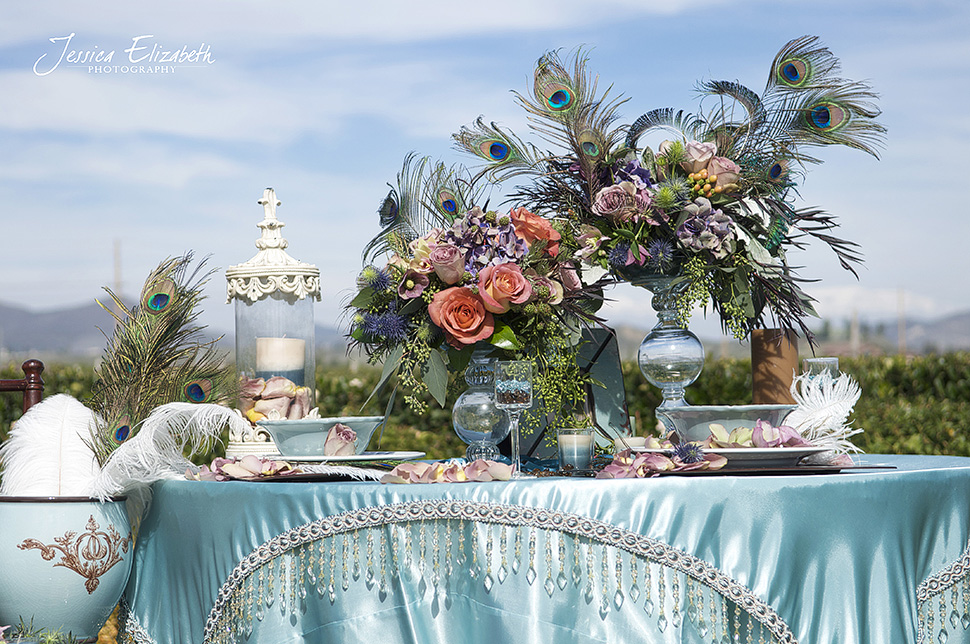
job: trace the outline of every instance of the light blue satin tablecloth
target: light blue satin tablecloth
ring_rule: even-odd
[[[262,544],[287,531],[322,518],[349,511],[415,501],[449,499],[540,508],[583,516],[649,537],[702,560],[749,589],[775,611],[790,628],[795,641],[807,644],[897,643],[917,642],[917,587],[964,557],[970,535],[970,458],[867,455],[864,463],[896,466],[894,470],[857,470],[825,475],[663,477],[654,479],[603,481],[570,477],[489,483],[390,485],[367,482],[311,483],[267,483],[166,481],[154,485],[154,499],[136,540],[134,567],[125,595],[132,640],[179,644],[202,641],[207,619],[231,571]],[[362,582],[355,583],[333,603],[311,592],[295,616],[268,608],[250,641],[264,643],[369,641],[383,644],[455,641],[467,644],[492,642],[541,643],[653,641],[645,635],[657,625],[633,600],[605,617],[575,589],[548,597],[540,583],[512,592],[510,585],[487,594],[466,590],[456,578],[446,603],[434,594],[392,592],[383,597]],[[949,644],[967,636],[963,628],[949,628]],[[933,643],[940,628],[939,597],[928,602],[937,613]],[[948,612],[958,596],[947,591],[941,596]],[[685,628],[684,642],[693,640]]]

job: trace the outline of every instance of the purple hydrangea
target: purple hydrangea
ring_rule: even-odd
[[[635,158],[626,164],[623,168],[616,170],[614,183],[619,183],[623,181],[630,181],[635,185],[638,191],[653,187],[653,184],[649,170],[641,167],[639,159]]]
[[[496,265],[515,261],[527,254],[528,248],[525,241],[516,235],[510,218],[505,218],[506,223],[489,222],[480,208],[476,207],[469,211],[461,218],[455,221],[451,229],[445,233],[443,240],[458,247],[463,253],[465,260],[465,270],[474,277],[483,268],[490,265]]]
[[[693,203],[684,208],[688,215],[687,219],[677,228],[676,233],[681,243],[695,252],[708,251],[717,259],[723,259],[735,251],[735,235],[733,229],[733,220],[719,209],[714,210],[708,200],[704,198],[697,198]]]

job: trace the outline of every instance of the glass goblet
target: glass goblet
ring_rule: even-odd
[[[532,362],[525,360],[501,361],[495,363],[494,380],[496,407],[504,409],[509,418],[511,427],[510,431],[513,466],[512,478],[526,478],[521,471],[519,421],[522,410],[529,408],[532,404]]]

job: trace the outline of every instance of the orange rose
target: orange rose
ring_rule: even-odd
[[[519,304],[528,301],[532,294],[532,285],[522,272],[518,265],[510,263],[484,267],[478,274],[478,281],[479,295],[486,309],[491,312],[500,314],[508,311],[512,303]]]
[[[470,345],[490,337],[494,331],[494,319],[491,313],[486,310],[481,298],[469,288],[461,287],[452,287],[436,293],[428,309],[432,321],[445,332],[448,343],[459,350],[464,345]]]
[[[552,228],[549,220],[532,213],[525,208],[519,207],[511,210],[510,215],[517,236],[523,239],[528,245],[537,240],[548,240],[544,252],[553,257],[557,256],[559,251],[559,241],[561,237],[560,233]]]

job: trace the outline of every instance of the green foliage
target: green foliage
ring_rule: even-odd
[[[841,369],[855,377],[864,391],[851,420],[866,431],[854,439],[866,452],[970,455],[970,352],[906,358],[902,356],[841,358]],[[465,445],[452,430],[450,408],[465,386],[452,380],[443,409],[428,396],[428,411],[420,416],[398,401],[383,436],[376,434],[368,448],[391,450],[421,450],[431,458],[448,458],[463,454]],[[382,373],[377,367],[364,367],[355,372],[347,367],[327,367],[317,373],[317,403],[324,415],[382,414],[391,393],[387,390],[364,405]],[[751,377],[749,360],[722,359],[708,360],[698,381],[688,389],[687,398],[693,404],[751,404]],[[630,413],[638,416],[640,433],[650,433],[655,425],[654,410],[660,401],[659,392],[647,383],[634,363],[624,363],[623,372]],[[85,366],[50,364],[44,374],[46,396],[66,392],[84,401],[90,396],[94,370]],[[0,440],[6,437],[10,422],[20,416],[20,395],[0,395]],[[22,377],[19,364],[0,365],[0,378]],[[208,462],[222,451],[219,447],[195,460],[199,463]]]

